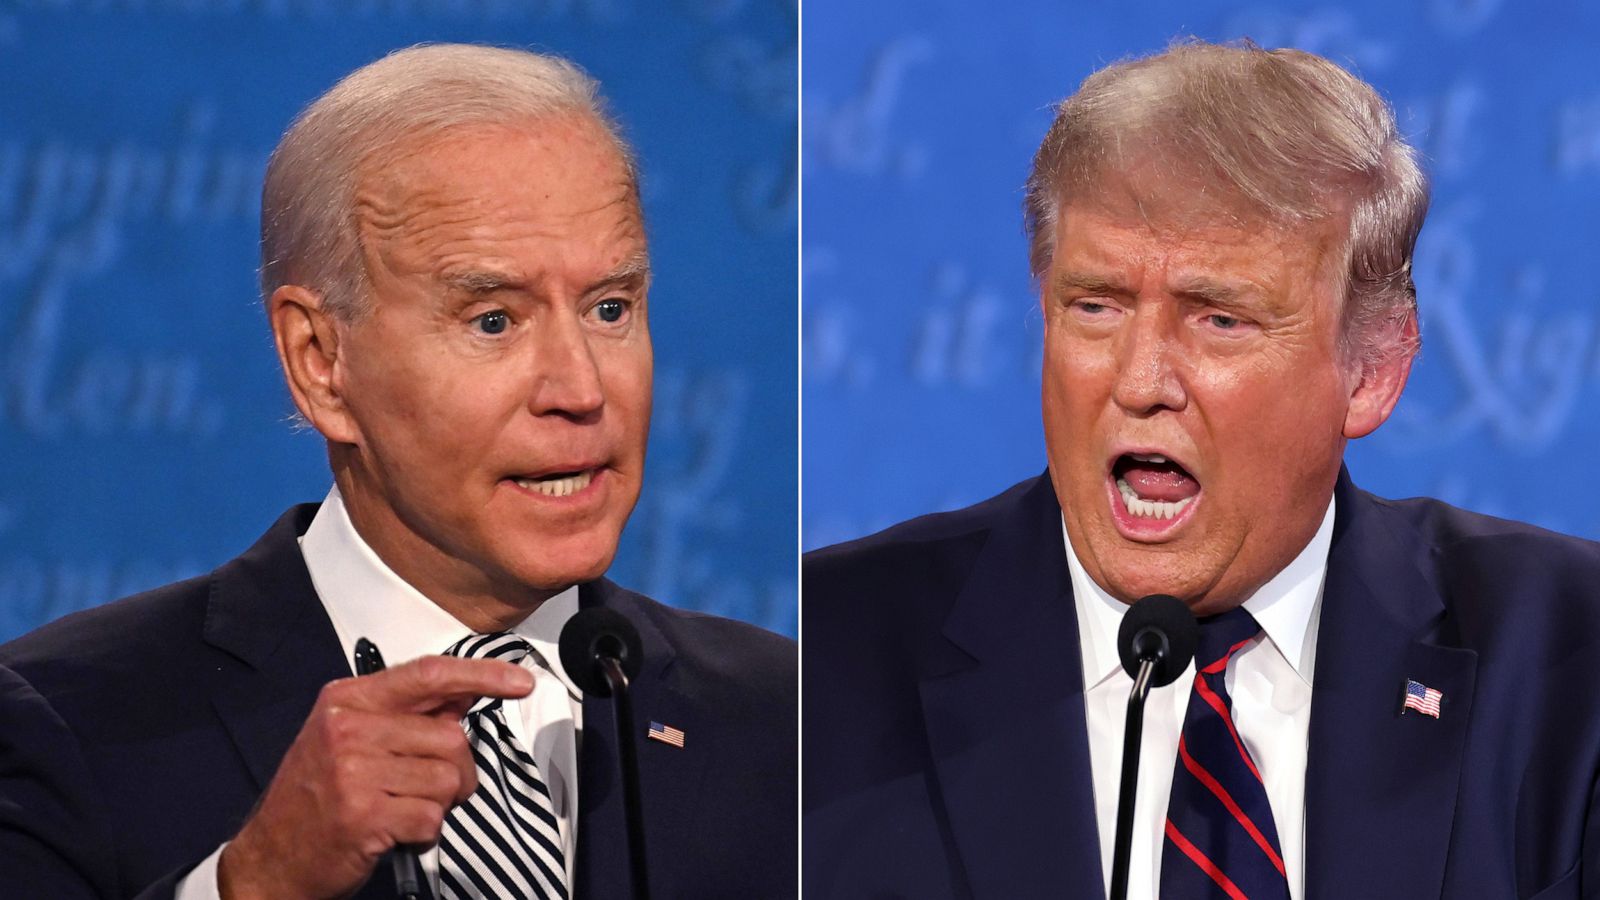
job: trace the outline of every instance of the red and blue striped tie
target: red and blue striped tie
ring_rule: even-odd
[[[1243,607],[1202,620],[1195,661],[1197,672],[1182,728],[1166,823],[1159,892],[1162,900],[1287,900],[1289,894],[1280,844],[1262,779],[1233,722],[1231,700],[1224,683],[1229,658],[1262,631]]]

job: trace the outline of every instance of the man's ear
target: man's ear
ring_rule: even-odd
[[[1419,336],[1417,320],[1414,314],[1408,317],[1391,344],[1393,351],[1377,364],[1363,364],[1360,378],[1353,388],[1343,428],[1343,435],[1349,439],[1361,438],[1373,432],[1387,420],[1400,397],[1408,379]]]
[[[278,354],[292,398],[301,415],[329,441],[355,444],[359,431],[344,401],[344,367],[340,354],[341,324],[323,308],[322,295],[299,285],[284,285],[277,288],[268,300],[268,314]]]

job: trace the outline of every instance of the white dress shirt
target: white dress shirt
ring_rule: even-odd
[[[1262,635],[1232,656],[1224,680],[1232,700],[1236,726],[1264,781],[1280,843],[1292,900],[1304,897],[1304,783],[1318,615],[1332,537],[1334,511],[1331,499],[1318,531],[1298,556],[1243,604],[1264,630]],[[1063,523],[1063,538],[1069,565],[1079,627],[1092,774],[1104,880],[1109,894],[1127,702],[1133,681],[1122,668],[1117,650],[1117,633],[1126,607],[1089,578],[1073,549]],[[1192,661],[1184,674],[1168,686],[1151,690],[1145,710],[1128,878],[1129,900],[1155,899],[1159,890],[1164,827],[1181,729],[1195,675]]]
[[[371,639],[391,667],[428,655],[441,654],[472,631],[396,575],[357,534],[336,486],[329,494],[299,543],[314,587],[331,620],[348,664],[358,638]],[[557,648],[561,629],[578,608],[576,586],[548,599],[511,631],[529,641],[533,648],[534,690],[529,697],[504,702],[508,728],[531,752],[548,787],[563,844],[569,886],[573,879],[578,801],[577,755],[582,726],[581,695],[562,667]],[[217,900],[217,868],[221,847],[180,881],[175,900]],[[435,845],[419,855],[419,861],[437,896],[439,851]]]

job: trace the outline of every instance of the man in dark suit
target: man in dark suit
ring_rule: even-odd
[[[1600,643],[1600,546],[1420,500],[1392,503],[1358,491],[1341,465],[1345,443],[1379,428],[1400,398],[1419,339],[1409,261],[1428,201],[1424,181],[1386,106],[1367,85],[1313,54],[1191,43],[1098,72],[1064,103],[1036,159],[1026,209],[1046,328],[1042,394],[1049,472],[969,509],[927,517],[807,556],[802,579],[806,667],[803,879],[808,897],[1105,897],[1110,885],[1126,699],[1132,682],[1118,660],[1116,632],[1128,604],[1154,592],[1176,595],[1200,618],[1200,650],[1188,673],[1150,696],[1133,810],[1128,897],[1451,898],[1600,896],[1600,697],[1587,670]]]
[[[795,895],[795,656],[793,643],[743,624],[672,610],[603,579],[641,485],[653,363],[645,316],[649,269],[632,157],[600,109],[594,83],[562,59],[488,48],[441,45],[399,52],[348,77],[298,118],[270,162],[263,202],[263,289],[280,359],[300,414],[327,439],[335,486],[323,504],[293,508],[249,551],[209,575],[74,615],[0,648],[0,857],[5,897],[395,897],[397,844],[416,852],[425,894],[446,897],[619,897],[629,895],[622,795],[610,703],[581,697],[555,649],[563,624],[582,608],[606,607],[627,617],[641,633],[642,668],[632,682],[651,891],[658,897],[782,897]],[[361,637],[374,639],[394,666],[353,679],[350,654]]]

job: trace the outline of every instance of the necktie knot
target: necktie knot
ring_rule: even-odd
[[[526,639],[509,632],[499,632],[486,634],[470,634],[453,645],[445,651],[445,655],[467,658],[491,658],[500,659],[517,665],[533,651],[531,645]]]
[[[471,634],[451,646],[443,655],[465,658],[497,659],[519,666],[532,654],[533,648],[527,640],[513,633],[500,632],[487,634]],[[470,708],[468,715],[492,712],[500,708],[502,701],[498,698],[483,697]]]
[[[1199,619],[1199,639],[1195,657],[1196,669],[1203,671],[1227,657],[1232,650],[1241,643],[1255,637],[1262,629],[1243,605],[1221,614]]]

